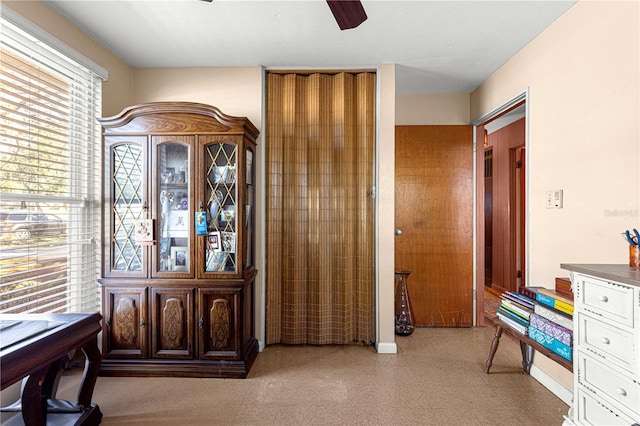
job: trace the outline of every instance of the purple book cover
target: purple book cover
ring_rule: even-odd
[[[565,328],[533,312],[530,316],[530,325],[534,327],[567,346],[572,347],[572,331]]]

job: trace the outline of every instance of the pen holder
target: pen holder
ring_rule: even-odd
[[[633,267],[640,268],[640,246],[636,245],[630,245],[629,248],[629,263],[630,267]]]

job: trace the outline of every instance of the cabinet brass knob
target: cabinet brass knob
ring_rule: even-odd
[[[608,338],[604,337],[601,340],[601,342],[604,344],[609,344],[610,342],[610,340]]]
[[[603,295],[599,297],[600,301],[605,302],[609,301],[608,300],[608,297]]]

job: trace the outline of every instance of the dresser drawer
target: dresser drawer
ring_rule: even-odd
[[[640,383],[636,382],[626,373],[620,372],[608,367],[599,361],[578,351],[578,364],[577,368],[578,380],[580,384],[593,390],[604,398],[608,398],[614,401],[624,408],[634,413],[634,417],[640,416]]]
[[[637,374],[638,370],[638,340],[637,335],[614,327],[588,315],[578,311],[577,322],[578,320],[578,348],[582,350],[586,350],[594,352],[599,355],[606,357],[607,361],[620,366],[632,372]]]
[[[580,276],[580,282],[578,285],[578,308],[590,311],[608,319],[630,327],[634,327],[634,307],[633,288],[619,284],[605,281],[590,277]]]
[[[612,426],[628,426],[634,423],[631,419],[619,413],[615,412],[601,403],[589,392],[578,387],[576,396],[577,404],[577,419],[576,423],[580,425],[590,425],[599,426],[603,425]]]

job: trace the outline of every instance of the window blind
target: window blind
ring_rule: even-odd
[[[99,270],[100,226],[100,128],[96,118],[101,115],[101,77],[67,55],[3,18],[1,22],[0,65],[0,313],[37,312],[93,312],[99,310],[99,295],[97,281]]]

